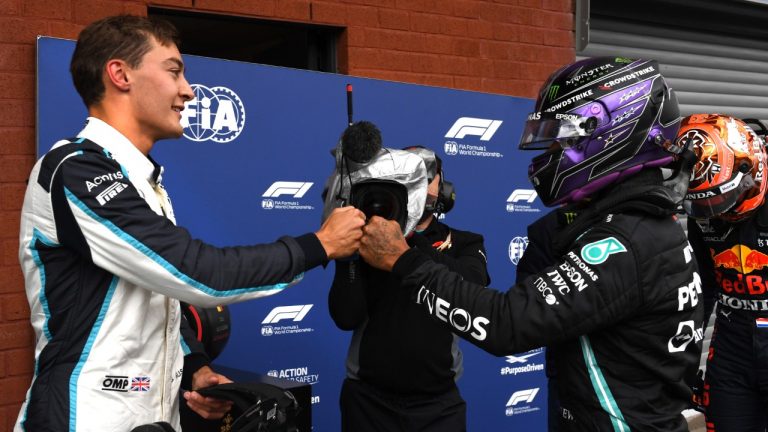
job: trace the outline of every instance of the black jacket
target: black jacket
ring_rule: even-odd
[[[400,288],[400,277],[372,268],[362,261],[337,261],[334,281],[329,294],[329,311],[336,325],[343,330],[355,330],[347,358],[347,377],[365,381],[381,390],[400,395],[426,395],[443,393],[453,388],[462,370],[461,354],[453,334],[424,314],[417,305],[413,304],[407,291]],[[484,286],[488,281],[482,236],[469,232],[456,230],[434,220],[424,232],[415,234],[408,239],[409,244],[420,251],[426,259],[446,266],[456,272],[459,277]],[[450,230],[452,246],[441,252],[435,249],[436,245],[445,240]]]
[[[474,285],[411,248],[395,264],[393,272],[401,277],[414,302],[444,326],[490,353],[497,355],[521,352],[543,345],[558,345],[557,365],[564,429],[578,431],[688,431],[682,412],[691,398],[687,380],[695,373],[701,347],[701,308],[690,290],[698,291],[695,261],[684,233],[672,214],[675,206],[655,170],[621,183],[596,200],[568,226],[559,230],[553,240],[553,249],[559,257],[555,263],[504,293]]]

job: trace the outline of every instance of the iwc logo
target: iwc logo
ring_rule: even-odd
[[[209,140],[219,143],[227,143],[237,138],[243,129],[246,115],[243,103],[237,94],[229,88],[218,86],[209,88],[200,84],[191,84],[195,96],[194,100],[185,103],[185,108],[182,112],[181,124],[184,129],[183,135],[190,140],[200,142]]]

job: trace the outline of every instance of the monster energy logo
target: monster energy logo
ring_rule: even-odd
[[[557,96],[558,91],[560,86],[558,85],[554,85],[550,87],[548,94],[548,98],[550,102],[554,100]]]

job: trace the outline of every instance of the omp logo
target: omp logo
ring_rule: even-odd
[[[116,172],[103,175],[95,177],[90,181],[86,181],[86,185],[88,192],[105,182],[109,181],[113,181],[124,178],[123,174],[120,170]]]
[[[126,184],[119,182],[115,182],[103,191],[96,196],[97,202],[102,206],[128,187]]]
[[[507,201],[509,203],[516,203],[522,201],[529,202],[527,203],[532,203],[538,196],[536,190],[526,189],[515,189],[508,198]]]
[[[445,138],[450,138],[461,139],[468,135],[480,136],[480,141],[489,141],[501,125],[503,121],[466,117],[461,117],[452,126],[445,136]]]
[[[306,315],[312,307],[314,305],[310,304],[308,305],[278,306],[273,309],[262,322],[262,324],[274,324],[280,321],[290,319],[296,322],[301,321]]]
[[[522,363],[527,363],[528,359],[534,356],[541,354],[543,351],[543,349],[539,349],[520,355],[517,356],[511,355],[506,356],[506,362],[511,364]]]
[[[514,265],[518,265],[518,264],[524,253],[529,243],[528,238],[519,236],[515,237],[510,241],[508,249],[509,258]]]
[[[447,155],[451,155],[452,156],[457,154],[458,152],[458,145],[456,142],[452,141],[447,141],[444,145],[444,151]]]
[[[128,376],[112,376],[106,375],[102,382],[102,386],[101,390],[106,391],[129,392],[129,381]]]
[[[277,181],[272,184],[263,194],[262,196],[266,198],[276,198],[282,195],[292,195],[293,198],[302,198],[308,190],[312,187],[313,183],[311,182],[299,182]]]
[[[218,86],[209,88],[200,84],[190,84],[196,98],[185,103],[185,108],[182,112],[181,124],[184,129],[183,135],[190,140],[200,142],[209,140],[220,143],[227,143],[237,138],[243,129],[246,115],[243,103],[237,94],[232,90],[226,87]]]
[[[532,388],[534,389],[521,390],[516,392],[512,394],[505,407],[512,407],[522,402],[529,403],[533,402],[540,388]]]

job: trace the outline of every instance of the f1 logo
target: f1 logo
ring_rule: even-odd
[[[489,141],[501,125],[503,121],[466,117],[461,117],[452,126],[445,136],[445,138],[450,138],[461,139],[468,135],[480,136],[480,141]]]
[[[539,390],[539,388],[532,389],[522,390],[516,392],[512,394],[505,407],[510,407],[522,402],[530,403],[533,401]]]
[[[535,190],[523,189],[515,189],[511,194],[506,201],[512,203],[522,201],[526,201],[531,204],[537,197],[537,193]]]
[[[262,322],[262,324],[273,324],[282,320],[291,319],[294,321],[301,321],[313,306],[314,305],[310,304],[308,305],[278,306],[273,309]]]
[[[310,189],[313,184],[312,182],[298,182],[276,181],[266,190],[262,196],[268,198],[276,198],[286,194],[293,195],[293,198],[302,198],[306,192]]]

